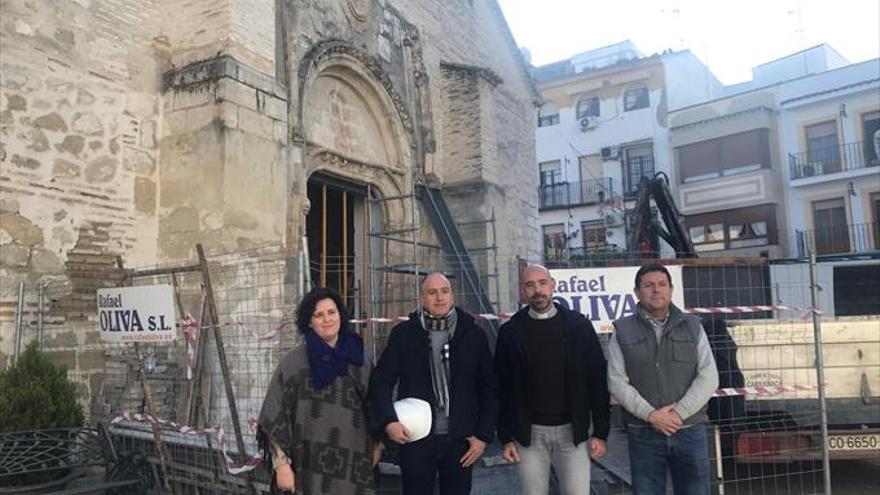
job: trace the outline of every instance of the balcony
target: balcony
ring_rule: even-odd
[[[839,172],[880,165],[880,158],[875,156],[871,146],[865,146],[862,141],[858,141],[832,147],[815,149],[804,152],[789,154],[790,176],[792,180],[817,176],[832,174]]]
[[[553,250],[545,253],[543,260],[545,266],[552,269],[614,266],[629,258],[631,254],[612,246],[586,248],[582,247],[572,247],[564,249]]]
[[[797,239],[798,256],[803,258],[809,255],[811,250],[818,255],[829,255],[863,253],[880,249],[880,223],[874,222],[812,230],[796,231]]]
[[[597,204],[612,196],[612,188],[611,177],[583,181],[548,184],[539,186],[539,211],[576,207]]]

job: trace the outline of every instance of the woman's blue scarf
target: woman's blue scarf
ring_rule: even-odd
[[[305,334],[309,364],[313,383],[317,389],[323,389],[330,385],[336,378],[347,374],[347,367],[349,363],[356,366],[362,366],[364,362],[364,347],[362,338],[353,332],[345,329],[340,330],[338,339],[335,348],[330,346],[315,333],[312,329],[308,329]]]

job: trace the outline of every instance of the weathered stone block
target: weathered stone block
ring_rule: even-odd
[[[213,104],[215,101],[213,86],[205,85],[200,85],[196,88],[188,87],[188,88],[174,92],[173,103],[171,109],[176,110],[183,110]]]
[[[218,100],[229,101],[234,103],[242,107],[254,110],[258,110],[258,90],[252,87],[247,86],[239,81],[229,78],[224,78],[218,83],[217,90],[217,96]]]
[[[9,197],[0,196],[0,213],[18,213],[19,209],[19,204],[17,200]],[[0,227],[3,227],[2,223],[0,223]]]
[[[17,213],[2,213],[0,216],[0,228],[4,229],[12,238],[16,243],[28,246],[41,245],[43,241],[43,234],[41,230],[28,219]]]
[[[45,346],[44,348],[53,362],[58,366],[62,366],[69,370],[76,370],[76,351],[69,350],[59,351],[52,350],[49,346]]]
[[[39,117],[33,120],[33,125],[39,128],[59,132],[67,132],[68,127],[63,118],[57,113],[53,112]]]
[[[154,214],[156,210],[156,186],[152,179],[141,177],[135,177],[134,196],[135,209],[139,212],[149,214]]]
[[[85,333],[85,345],[101,344],[101,336],[99,331],[90,331]]]
[[[85,145],[85,138],[78,135],[67,135],[61,143],[55,145],[56,150],[69,153],[78,157]]]
[[[195,208],[185,206],[174,209],[167,217],[160,220],[161,225],[160,230],[167,233],[190,232],[197,232],[199,227],[199,217],[198,212]]]
[[[77,91],[77,104],[85,106],[91,105],[95,102],[95,98],[93,94],[87,90],[83,88],[79,88]]]
[[[219,108],[218,116],[224,127],[229,128],[238,128],[238,120],[239,106],[233,102],[227,101],[223,101],[218,104]]]
[[[94,113],[74,113],[71,127],[75,132],[89,136],[104,135],[104,130],[101,121]]]
[[[253,230],[259,226],[259,222],[249,213],[241,210],[233,209],[229,209],[224,212],[224,226],[227,228],[236,228],[246,230]]]
[[[81,174],[80,166],[66,160],[60,158],[56,158],[53,165],[52,174],[53,177],[66,177],[70,178],[77,177]]]
[[[30,267],[31,271],[38,274],[55,273],[61,272],[64,268],[63,262],[51,251],[41,248],[34,248],[31,254]]]
[[[4,244],[0,246],[0,265],[12,267],[22,267],[27,266],[30,255],[30,249],[28,246],[24,246],[17,244]]]
[[[22,157],[16,154],[13,154],[11,161],[13,164],[19,167],[31,169],[36,169],[40,167],[40,162],[32,158],[26,157]]]
[[[87,166],[84,173],[85,179],[90,183],[105,183],[110,181],[115,176],[118,164],[116,158],[109,156],[102,156],[91,161]]]
[[[274,139],[274,128],[273,121],[269,118],[255,111],[245,108],[239,107],[239,127],[243,132],[252,133],[270,139]]]
[[[155,161],[149,153],[133,147],[125,146],[123,154],[123,166],[125,170],[131,171],[139,174],[148,175],[152,175],[155,171]]]
[[[274,139],[279,142],[283,143],[287,143],[288,127],[286,121],[277,121],[277,120],[273,122],[274,135]]]
[[[39,128],[35,128],[30,130],[29,135],[29,139],[30,141],[26,148],[36,151],[44,151],[49,149],[49,143],[47,137]]]
[[[100,350],[89,350],[87,351],[83,351],[79,353],[79,370],[84,373],[93,372],[102,372],[104,369],[106,358],[104,352]]]
[[[156,127],[157,125],[155,120],[146,120],[141,124],[140,146],[147,149],[152,149],[156,147]]]
[[[277,120],[286,122],[288,119],[288,110],[287,101],[264,94],[264,113],[271,118]]]
[[[77,336],[75,331],[69,330],[59,330],[61,331],[46,332],[45,337],[46,349],[57,348],[68,348],[77,346]]]
[[[7,94],[7,110],[12,111],[27,111],[27,101],[23,96],[15,94]]]
[[[218,109],[214,103],[202,106],[192,108],[185,111],[186,117],[185,123],[186,129],[191,132],[212,125],[217,117]]]

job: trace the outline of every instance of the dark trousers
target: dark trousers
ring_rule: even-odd
[[[462,439],[458,440],[452,439],[447,435],[432,435],[421,440],[402,445],[400,451],[400,462],[403,491],[403,495],[432,495],[435,482],[439,474],[440,495],[467,495],[471,492],[472,468],[463,468],[459,461],[468,448],[468,442]]]

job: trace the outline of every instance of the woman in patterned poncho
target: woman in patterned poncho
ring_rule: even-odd
[[[345,309],[339,294],[331,288],[319,288],[311,291],[303,299],[297,312],[297,327],[304,337],[302,342],[282,358],[271,379],[259,418],[257,436],[266,462],[270,462],[274,470],[273,493],[294,492],[298,494],[373,495],[373,469],[381,453],[378,443],[374,442],[374,429],[367,420],[366,393],[372,364],[365,358],[363,340],[349,328]]]

